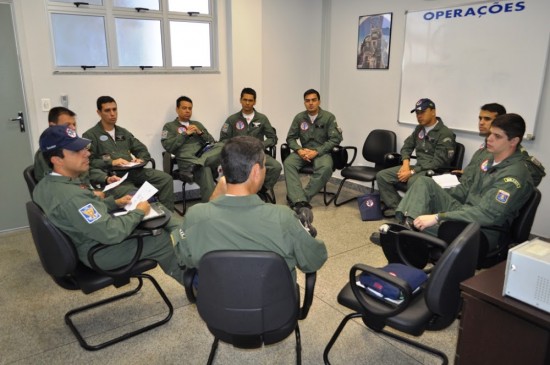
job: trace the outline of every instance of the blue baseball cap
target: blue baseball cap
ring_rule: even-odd
[[[90,140],[78,137],[76,131],[66,126],[57,125],[48,127],[41,135],[39,141],[41,151],[47,151],[61,148],[73,151],[79,151],[87,147],[91,142]]]
[[[435,103],[429,99],[427,98],[421,98],[416,104],[414,108],[414,109],[411,110],[411,113],[418,111],[423,111],[429,108],[434,109],[435,109]]]

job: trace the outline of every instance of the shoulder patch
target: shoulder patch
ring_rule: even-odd
[[[499,203],[505,204],[507,203],[510,196],[510,193],[507,192],[503,190],[499,190],[495,198]]]
[[[168,134],[168,131],[164,129],[162,130],[161,139],[166,139]]]
[[[512,177],[506,177],[502,180],[507,183],[511,183],[515,185],[518,190],[519,188],[520,190],[521,186],[520,182],[516,179]]]
[[[229,123],[226,122],[222,127],[222,131],[223,133],[227,133],[227,132],[229,128]]]
[[[84,206],[79,209],[79,212],[86,221],[86,222],[90,224],[96,221],[100,218],[101,218],[101,215],[91,203]]]
[[[442,142],[444,143],[448,142],[452,142],[453,140],[453,139],[449,137],[445,137],[447,138],[444,138]]]

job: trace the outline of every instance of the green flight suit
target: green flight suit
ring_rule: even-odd
[[[102,169],[107,171],[112,169],[112,160],[122,158],[128,161],[133,160],[132,155],[146,162],[150,161],[151,157],[146,146],[136,138],[127,130],[119,126],[115,126],[115,140],[103,128],[100,121],[95,126],[86,131],[83,135],[83,137],[91,140],[90,151],[90,167]],[[138,168],[125,171],[118,171],[117,175],[122,176],[128,171],[128,176],[126,181],[130,182],[139,187],[146,181],[153,185],[158,191],[158,196],[161,203],[172,212],[174,209],[174,203],[173,180],[171,176],[159,170],[148,168]]]
[[[82,181],[90,184],[97,189],[101,189],[106,183],[107,174],[103,170],[91,167],[87,173],[81,174],[80,179]],[[43,153],[39,150],[35,153],[34,160],[34,175],[36,180],[39,181],[45,176],[51,172],[52,170],[44,158]],[[116,187],[109,190],[105,193],[105,196],[112,196],[116,199],[126,195],[133,193],[138,189],[131,183],[125,181]]]
[[[113,269],[127,264],[134,255],[136,247],[136,239],[125,240],[138,225],[145,214],[139,210],[133,210],[125,215],[114,217],[108,212],[118,208],[112,197],[101,199],[94,195],[92,190],[79,179],[73,179],[58,175],[46,175],[37,185],[33,194],[33,199],[41,208],[54,225],[70,237],[76,248],[79,258],[85,265],[90,266],[87,255],[89,250],[98,243],[114,245],[100,252],[94,257],[99,266],[105,269]],[[144,237],[143,251],[141,257],[153,259],[157,261],[165,273],[171,276],[179,282],[183,284],[183,274],[175,255],[174,248],[171,242],[169,231],[175,228],[181,220],[172,218],[171,222],[163,229],[159,235]]]
[[[520,209],[530,197],[534,189],[531,177],[523,161],[524,157],[520,151],[516,151],[513,155],[493,166],[493,159],[487,159],[476,169],[469,169],[458,186],[444,190],[432,179],[428,177],[420,177],[417,181],[407,192],[397,208],[396,216],[406,216],[414,218],[421,215],[438,213],[440,221],[451,220],[479,223],[489,245],[488,250],[489,254],[498,247],[500,232],[482,228],[488,226],[501,226],[505,227],[517,216]]]
[[[522,154],[524,162],[527,168],[535,186],[539,185],[545,175],[545,169],[541,162],[536,158],[534,156],[530,156],[527,150],[520,144],[518,149]],[[486,150],[485,141],[473,155],[469,164],[464,170],[465,174],[468,169],[477,169],[483,161],[492,157],[491,153]],[[465,177],[461,177],[461,180]]]
[[[265,115],[254,110],[254,117],[248,122],[241,111],[228,117],[221,129],[220,136],[220,141],[222,142],[236,136],[246,135],[254,137],[263,142],[265,148],[270,147],[275,148],[278,140],[275,128],[270,124],[269,120]],[[278,180],[282,170],[281,164],[270,155],[266,155],[266,173],[265,180],[263,185],[266,190],[272,189]]]
[[[444,166],[449,166],[454,155],[455,147],[455,137],[453,132],[445,126],[442,120],[438,117],[438,123],[426,134],[423,126],[417,125],[412,134],[407,137],[401,150],[402,160],[410,159],[413,151],[416,151],[416,161],[414,167],[411,163],[411,167],[415,172],[407,182],[407,187],[410,188],[420,176],[426,175],[427,171],[435,169]],[[399,182],[397,174],[401,167],[401,165],[382,170],[377,173],[376,179],[381,199],[388,208],[395,209],[402,199],[394,185]]]
[[[271,251],[283,256],[294,278],[296,279],[295,267],[306,273],[318,271],[327,258],[327,251],[324,243],[310,235],[301,224],[295,213],[285,206],[264,203],[256,194],[245,196],[221,196],[212,201],[195,205],[190,208],[183,221],[183,225],[172,232],[172,238],[176,243],[175,248],[180,264],[189,267],[197,267],[202,256],[210,251],[221,250],[252,250]]]
[[[288,199],[294,204],[298,202],[309,202],[325,185],[332,175],[333,169],[333,161],[331,156],[331,152],[333,148],[339,145],[343,138],[341,129],[338,126],[335,116],[330,112],[320,109],[314,123],[312,123],[306,110],[296,115],[292,123],[287,136],[287,142],[289,146],[294,152],[289,155],[283,162]],[[314,150],[318,152],[317,156],[313,161],[314,172],[305,188],[302,187],[298,170],[308,163],[299,156],[296,151],[302,148],[306,148]],[[300,144],[296,141],[300,139]]]
[[[215,142],[214,138],[200,122],[190,120],[188,124],[197,126],[202,133],[189,135],[185,134],[186,128],[177,118],[174,121],[166,123],[163,128],[161,138],[161,143],[166,151],[176,156],[176,160],[180,171],[189,169],[192,164],[196,165],[193,172],[194,181],[199,185],[202,201],[207,202],[215,188],[215,183],[213,175],[213,171],[217,172],[217,169],[220,164],[220,155],[223,144]],[[207,143],[215,144],[211,149],[205,152],[198,158],[195,154],[202,149]]]

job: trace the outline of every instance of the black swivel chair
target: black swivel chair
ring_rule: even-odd
[[[33,191],[36,186],[38,182],[34,175],[34,165],[30,165],[24,169],[23,174],[26,183],[31,197],[32,198]]]
[[[199,265],[198,286],[196,300],[197,310],[214,336],[214,340],[207,364],[212,364],[220,340],[239,348],[257,348],[281,341],[294,332],[296,337],[296,356],[297,364],[301,364],[301,342],[298,321],[306,318],[313,299],[313,292],[317,273],[306,273],[306,285],[303,305],[300,309],[299,290],[284,259],[278,254],[268,251],[214,251],[206,254],[201,258]],[[187,278],[193,277],[195,270],[188,270],[186,274]],[[186,294],[191,295],[190,302],[194,301],[192,290],[188,290]],[[187,280],[186,287],[192,282]]]
[[[325,364],[329,364],[329,353],[348,321],[355,318],[360,318],[367,327],[377,333],[385,335],[430,353],[441,358],[444,364],[448,364],[448,359],[444,353],[438,350],[385,330],[383,327],[387,326],[410,335],[419,336],[426,330],[435,331],[448,327],[456,318],[460,310],[462,301],[460,295],[459,284],[474,275],[475,271],[479,240],[479,224],[471,223],[464,230],[451,244],[434,267],[424,288],[416,295],[411,293],[411,289],[405,281],[395,277],[382,270],[361,264],[356,264],[350,269],[349,282],[340,292],[338,296],[338,303],[354,311],[342,320],[326,347],[323,356]],[[367,294],[365,290],[356,284],[357,276],[361,272],[366,272],[398,286],[404,295],[404,299],[399,305],[391,305]]]
[[[357,154],[357,148],[353,147],[353,156],[349,165],[341,170],[341,174],[343,178],[334,197],[334,206],[340,206],[352,200],[356,199],[356,197],[351,198],[344,201],[338,202],[338,198],[346,180],[351,179],[366,182],[371,182],[371,192],[374,191],[374,186],[377,172],[387,167],[385,164],[386,160],[385,158],[388,153],[393,153],[396,149],[396,135],[393,131],[378,129],[371,131],[365,140],[362,151],[362,155],[365,160],[374,163],[374,166],[352,166]]]
[[[129,283],[131,278],[137,278],[138,284],[136,288],[126,292],[71,310],[65,314],[65,321],[83,348],[90,351],[98,350],[122,341],[159,326],[169,321],[173,314],[173,306],[156,280],[144,272],[157,267],[157,262],[149,259],[140,259],[143,243],[143,237],[154,234],[148,230],[129,237],[136,239],[137,249],[134,258],[125,266],[112,270],[103,270],[97,266],[93,258],[96,253],[109,246],[98,244],[91,249],[88,255],[93,270],[80,262],[75,248],[71,240],[63,232],[53,225],[36,203],[29,201],[26,205],[28,219],[33,239],[41,262],[44,269],[58,285],[65,289],[72,290],[81,290],[84,294],[89,294],[112,285],[118,288]],[[168,312],[164,318],[133,331],[96,345],[89,344],[84,338],[73,322],[72,317],[81,313],[122,299],[131,297],[139,292],[143,284],[143,279],[148,279],[154,286],[166,305]]]
[[[179,174],[179,169],[177,169],[176,157],[168,152],[162,152],[163,160],[163,171],[173,177],[174,182],[178,180],[182,182],[182,200],[176,201],[174,203],[182,203],[182,209],[175,207],[174,209],[179,215],[183,216],[185,213],[187,208],[186,189],[186,185],[193,182],[192,178],[191,180]]]
[[[350,166],[352,161],[348,161],[348,150],[354,150],[354,159],[357,152],[356,147],[348,146],[335,146],[331,152],[331,156],[333,160],[333,171],[337,170],[341,170],[345,168]],[[327,206],[334,200],[335,193],[331,192],[327,192],[326,184],[322,191],[324,204]],[[287,143],[283,143],[280,148],[281,157],[283,164],[285,159],[289,156],[292,151]],[[311,175],[314,173],[313,164],[309,163],[302,167],[299,171],[299,173],[304,174]]]

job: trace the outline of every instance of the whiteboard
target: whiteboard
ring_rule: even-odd
[[[550,29],[550,0],[531,0],[511,2],[488,2],[431,10],[407,12],[398,122],[416,124],[415,115],[410,113],[419,98],[431,98],[436,105],[437,115],[441,117],[446,125],[454,130],[478,132],[477,119],[480,106],[487,103],[496,102],[505,106],[508,112],[518,113],[525,119],[527,127],[525,138],[533,138],[546,70]]]

